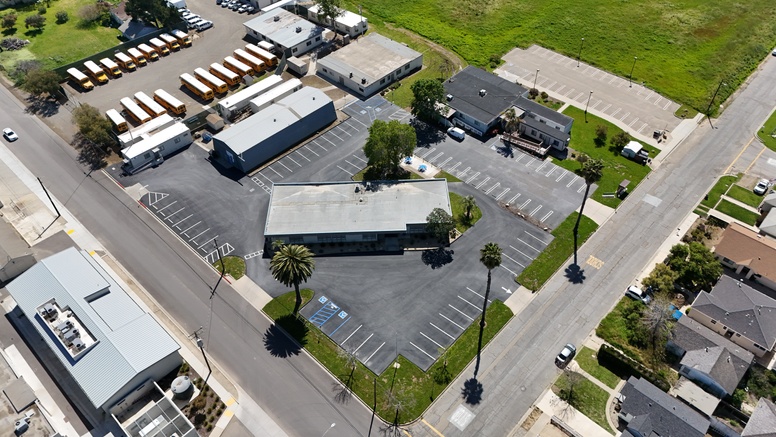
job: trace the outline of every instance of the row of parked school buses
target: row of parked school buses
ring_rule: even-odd
[[[67,72],[71,80],[83,90],[87,91],[95,88],[92,81],[102,84],[108,83],[109,77],[116,78],[121,77],[124,71],[130,72],[146,65],[150,61],[156,61],[161,56],[167,56],[173,51],[178,51],[182,47],[190,47],[193,39],[186,33],[175,29],[169,34],[165,33],[149,40],[148,44],[143,43],[134,48],[128,48],[127,53],[117,52],[114,59],[104,58],[99,60],[99,65],[93,61],[84,62],[85,71],[81,71],[75,68],[69,68]]]
[[[125,97],[120,100],[123,112],[139,124],[144,124],[152,119],[168,113],[178,116],[183,115],[186,111],[186,107],[184,103],[167,92],[161,89],[157,89],[154,93],[153,98],[142,92],[138,92],[134,94],[134,100]],[[109,109],[106,113],[106,115],[113,125],[115,130],[120,134],[129,130],[129,125],[120,112],[114,109]]]
[[[210,65],[209,71],[202,68],[194,69],[194,75],[184,73],[180,75],[181,84],[203,100],[212,100],[216,94],[224,95],[230,88],[238,85],[243,77],[259,74],[269,68],[277,65],[278,59],[275,55],[264,49],[252,44],[247,44],[244,49],[238,49],[234,51],[233,56],[226,56],[222,64],[214,63]]]

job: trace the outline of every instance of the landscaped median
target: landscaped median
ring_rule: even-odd
[[[338,399],[346,400],[353,393],[388,423],[406,423],[417,419],[431,403],[465,368],[477,355],[479,325],[475,321],[446,351],[443,358],[438,360],[425,372],[403,357],[398,356],[399,367],[390,366],[380,375],[375,374],[358,361],[353,366],[343,349],[317,328],[302,317],[295,318],[292,313],[296,296],[291,292],[274,299],[264,307],[263,311],[289,334],[336,377],[344,386]],[[483,333],[483,345],[487,344],[512,317],[512,312],[500,301],[494,300],[487,310],[487,324]],[[313,298],[314,292],[308,289],[302,289],[304,305]],[[400,406],[398,418],[396,406]]]
[[[578,212],[574,212],[565,219],[552,233],[555,238],[531,263],[515,280],[523,286],[533,291],[538,291],[551,276],[573,255],[574,245],[573,229],[578,216]],[[582,245],[596,230],[598,226],[593,220],[583,215],[580,224],[578,238],[578,247]]]

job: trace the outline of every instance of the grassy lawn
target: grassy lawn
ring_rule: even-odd
[[[760,216],[756,213],[745,209],[728,201],[723,199],[719,203],[715,209],[727,215],[750,225],[754,225],[759,217]]]
[[[449,193],[453,217],[456,225],[456,229],[461,233],[465,232],[469,228],[473,226],[482,217],[482,213],[479,207],[475,206],[471,212],[472,218],[468,220],[465,216],[465,210],[463,204],[464,196],[451,192]]]
[[[99,26],[87,27],[81,27],[78,12],[83,6],[95,3],[87,0],[53,0],[44,16],[46,20],[46,26],[39,32],[25,28],[24,21],[26,17],[37,14],[37,4],[13,7],[4,10],[2,15],[10,11],[15,11],[18,17],[15,29],[4,29],[2,37],[16,37],[30,40],[30,44],[20,51],[6,51],[0,52],[0,65],[10,70],[18,60],[35,58],[43,63],[46,68],[53,68],[64,65],[100,51],[107,49],[120,43],[118,37],[120,33],[117,29]],[[59,11],[66,11],[70,20],[62,24],[57,24],[55,14]]]
[[[694,118],[698,114],[697,110],[685,104],[683,104],[675,111],[674,115],[679,118],[688,119]]]
[[[635,320],[640,320],[643,303],[642,305],[639,301],[623,297],[617,304],[614,309],[603,318],[596,329],[596,335],[600,337],[610,344],[618,349],[628,356],[642,363],[646,362],[641,350],[636,347],[631,345],[631,339],[636,339],[638,335],[633,330],[628,322],[628,317]]]
[[[234,256],[224,256],[223,259],[224,268],[227,274],[231,275],[234,279],[238,279],[245,275],[246,267],[246,263],[242,257]],[[213,264],[213,265],[219,273],[223,273],[221,263],[218,259]]]
[[[351,369],[339,351],[340,347],[314,326],[305,321],[306,329],[290,326],[289,332],[293,332],[298,341],[336,377],[367,405],[371,406],[375,405],[377,414],[388,422],[393,422],[396,414],[395,404],[390,401],[391,396],[405,406],[398,419],[399,423],[407,423],[419,417],[432,401],[469,363],[476,356],[479,331],[479,324],[473,323],[446,352],[447,366],[444,366],[444,360],[438,360],[426,373],[400,355],[397,360],[400,366],[397,370],[392,365],[380,375],[375,374],[358,362],[355,369]],[[494,301],[487,311],[487,325],[483,334],[483,343],[487,344],[512,316],[512,312],[501,301]],[[264,312],[282,326],[294,325],[293,319],[288,318],[294,304],[294,292],[276,298],[264,307]],[[309,290],[303,290],[303,296],[306,302],[312,299],[314,293]]]
[[[776,151],[776,137],[773,135],[776,135],[776,111],[774,111],[766,121],[757,134],[760,140],[771,150]]]
[[[444,171],[440,171],[435,177],[436,178],[441,178],[446,179],[448,183],[457,182],[462,182],[462,180]]]
[[[731,186],[726,195],[750,206],[757,208],[763,200],[763,196],[757,195],[750,189],[745,188],[738,185]]]
[[[735,176],[730,175],[726,176],[722,176],[712,188],[700,205],[708,209],[714,208],[720,200],[721,196],[727,192],[729,188],[741,178],[742,174]]]
[[[574,246],[573,229],[578,215],[575,211],[561,223],[552,233],[555,238],[545,249],[516,279],[518,283],[533,291],[538,291],[544,284],[566,261],[573,253]],[[580,247],[597,229],[597,224],[591,219],[583,215],[580,223],[578,243]],[[584,264],[584,259],[579,262]]]
[[[588,114],[588,123],[585,123],[584,111],[570,106],[563,113],[575,119],[570,143],[570,147],[578,153],[583,153],[593,158],[603,159],[605,165],[602,178],[598,184],[598,188],[591,197],[602,204],[615,208],[620,204],[621,200],[615,197],[603,197],[604,193],[614,194],[622,180],[626,179],[632,181],[628,188],[631,192],[651,170],[648,166],[642,165],[624,157],[608,143],[598,146],[595,141],[596,137],[595,129],[599,125],[606,125],[608,132],[608,140],[623,130],[622,129],[598,117]],[[554,163],[575,173],[582,165],[574,159],[557,160],[553,159]],[[659,149],[645,145],[651,156],[655,157]]]
[[[597,352],[587,347],[582,347],[578,352],[575,358],[576,361],[583,370],[606,385],[611,388],[615,388],[620,380],[620,378],[609,370],[599,364],[597,357]]]
[[[429,0],[401,1],[367,0],[347,0],[344,5],[351,10],[357,10],[360,3],[372,26],[382,21],[396,23],[454,51],[471,64],[491,68],[499,57],[516,46],[522,47],[537,44],[575,58],[580,52],[582,36],[585,40],[581,55],[582,60],[624,77],[630,76],[634,55],[639,57],[632,74],[635,82],[645,82],[647,86],[670,98],[705,111],[710,97],[723,77],[728,85],[719,91],[716,101],[723,102],[776,44],[776,10],[770,2],[759,0],[742,0],[734,3],[727,0],[681,0],[674,2],[647,0],[637,3],[619,0],[606,0],[570,2],[541,2],[525,0],[481,1],[467,0],[448,2]],[[611,29],[622,29],[625,22],[627,31],[613,33]]]
[[[581,375],[578,376],[582,379],[573,387],[573,394],[570,405],[589,418],[608,432],[614,434],[606,419],[606,411],[609,394],[589,380]],[[556,381],[552,391],[559,395],[562,390],[567,390],[569,386],[568,375],[564,372]]]
[[[360,171],[352,176],[351,179],[354,181],[364,181],[364,175],[369,169],[369,167],[366,167]],[[406,176],[402,179],[424,179],[423,177],[416,173],[408,170]]]

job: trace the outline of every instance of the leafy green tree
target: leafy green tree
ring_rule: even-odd
[[[465,219],[470,222],[472,218],[472,213],[473,209],[477,206],[475,198],[471,195],[464,197],[462,203],[464,208],[465,214]]]
[[[332,21],[343,13],[341,0],[314,0],[314,4],[318,5],[319,9],[318,15],[320,20],[327,18],[331,19]]]
[[[421,79],[411,84],[411,90],[413,94],[413,99],[411,103],[411,111],[414,116],[427,121],[433,121],[439,113],[436,105],[444,99],[444,88],[441,82],[435,79]]]
[[[483,328],[484,330],[486,319],[486,312],[492,280],[492,270],[500,266],[502,261],[502,250],[497,243],[489,242],[480,251],[480,261],[488,270],[486,290],[483,304],[483,308],[480,323],[481,333]]]
[[[387,122],[376,120],[369,129],[369,136],[363,150],[368,160],[368,166],[378,169],[379,174],[383,175],[395,173],[399,169],[399,165],[403,157],[412,155],[417,143],[416,133],[413,127],[394,120]]]
[[[651,287],[652,291],[669,293],[674,290],[674,285],[679,275],[667,265],[662,263],[658,263],[649,275],[642,281],[644,286]]]
[[[441,208],[434,208],[427,217],[427,221],[426,230],[433,235],[439,240],[446,243],[449,242],[450,234],[455,227],[454,221],[451,215]]]
[[[678,274],[677,283],[682,286],[693,291],[706,290],[710,290],[722,274],[722,266],[713,253],[707,247],[700,243],[696,242],[692,242],[689,244],[679,244],[675,245],[671,248],[668,260],[668,265],[672,270]]]
[[[7,29],[14,28],[16,25],[18,18],[18,16],[14,13],[9,13],[2,16],[2,28]]]
[[[273,256],[270,262],[270,270],[273,278],[285,286],[293,286],[296,294],[296,300],[293,315],[297,314],[302,303],[302,298],[299,286],[300,282],[306,282],[312,274],[315,267],[314,255],[306,246],[292,244],[290,245],[282,245]]]
[[[518,117],[514,107],[510,107],[504,114],[504,128],[507,133],[517,132],[521,123],[521,119]]]
[[[654,299],[648,304],[641,317],[641,322],[648,336],[652,358],[653,368],[657,368],[662,361],[665,355],[665,349],[673,324],[673,315],[674,309],[671,305],[671,301],[667,297],[666,293],[654,294]]]
[[[25,18],[25,27],[28,28],[32,27],[37,30],[41,30],[45,25],[46,18],[39,14],[35,14]]]
[[[55,15],[57,24],[61,24],[65,23],[69,20],[69,16],[67,12],[65,11],[58,11]]]
[[[616,134],[611,138],[610,142],[616,149],[620,150],[624,148],[631,140],[630,135],[626,132],[623,131]]]
[[[163,27],[180,22],[180,17],[176,9],[168,5],[165,0],[127,0],[125,10],[133,19],[140,20]]]
[[[582,176],[586,183],[586,187],[583,199],[575,225],[573,229],[574,245],[574,264],[577,265],[578,233],[579,227],[585,204],[589,194],[590,187],[601,179],[603,172],[604,163],[601,159],[589,158],[582,163],[582,167],[578,172],[580,176]]]
[[[59,76],[54,72],[49,70],[33,69],[28,72],[22,88],[29,93],[37,96],[45,94],[52,95],[59,91]]]
[[[115,141],[112,135],[112,126],[109,120],[104,116],[100,112],[97,108],[87,104],[82,104],[72,111],[74,123],[79,127],[79,132],[84,138],[102,149],[106,149],[111,146],[115,145]]]

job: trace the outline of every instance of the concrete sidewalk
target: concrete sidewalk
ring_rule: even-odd
[[[601,427],[586,416],[563,401],[548,388],[535,405],[548,415],[557,417],[582,436],[585,437],[599,437],[613,434]]]

